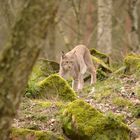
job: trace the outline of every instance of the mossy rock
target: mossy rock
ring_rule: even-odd
[[[59,64],[57,62],[45,59],[39,59],[40,65],[40,69],[45,76],[49,76],[51,74],[58,73],[59,69]]]
[[[59,70],[59,64],[57,62],[48,60],[46,59],[39,59],[36,63],[34,67],[33,68],[32,72],[29,78],[27,87],[26,92],[26,94],[24,94],[28,97],[31,97],[33,93],[34,94],[38,90],[36,86],[36,83],[44,79],[50,75],[58,72]]]
[[[93,48],[90,50],[90,52],[92,56],[93,63],[98,66],[97,71],[97,78],[100,79],[106,79],[107,78],[109,73],[112,73],[112,69],[109,67],[110,63],[109,60],[109,56],[105,55],[107,54],[102,53],[97,50]]]
[[[19,140],[65,140],[62,136],[54,134],[53,132],[49,131],[36,131],[28,129],[18,128],[12,128],[10,136],[11,140],[16,140],[14,139]]]
[[[98,64],[98,69],[103,69],[101,70],[107,73],[112,73],[112,71],[110,67],[106,64],[105,63],[104,61],[94,56],[92,56],[93,63],[94,62]]]
[[[64,133],[70,138],[73,140],[130,140],[130,131],[128,127],[118,118],[114,115],[110,115],[106,116],[91,106],[87,103],[82,100],[75,100],[67,106],[63,113],[62,120]]]
[[[91,55],[102,60],[104,63],[109,65],[110,63],[110,61],[108,60],[110,60],[109,57],[110,56],[105,55],[107,54],[102,53],[97,50],[93,48],[91,49],[90,50]]]
[[[66,101],[72,101],[76,99],[77,97],[75,92],[74,91],[65,80],[58,75],[57,74],[53,74],[51,75],[45,79],[37,83],[38,91],[38,95],[41,96],[46,97],[44,98],[52,99],[56,98]]]
[[[130,73],[131,74],[136,73],[140,73],[140,55],[133,54],[129,54],[131,55],[126,56],[124,60],[124,62],[126,66],[125,73]]]
[[[99,67],[96,67],[97,71],[97,79],[100,80],[104,80],[108,78],[110,73],[112,73],[112,69],[102,60],[94,56],[92,56],[93,63]],[[83,79],[86,81],[91,77],[89,76],[87,76]]]
[[[36,62],[35,66],[34,66],[29,80],[34,80],[38,81],[43,78],[45,77],[45,78],[50,75],[58,72],[59,70],[59,64],[57,62],[48,60],[46,59],[40,59]]]

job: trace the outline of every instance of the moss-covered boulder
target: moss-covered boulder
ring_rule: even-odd
[[[57,62],[45,59],[39,59],[40,65],[40,69],[42,72],[42,74],[46,75],[44,76],[49,76],[50,74],[57,73],[59,70],[59,64]]]
[[[109,65],[110,64],[109,57],[110,56],[105,55],[107,54],[102,53],[97,50],[93,48],[91,49],[90,50],[91,55],[102,60],[104,63]]]
[[[100,80],[104,80],[109,77],[109,74],[112,73],[112,69],[110,68],[108,64],[107,64],[101,59],[94,56],[92,56],[93,64],[94,62],[97,72],[97,79]],[[87,80],[91,77],[90,76],[86,76],[84,80],[86,81]]]
[[[11,131],[10,138],[12,140],[65,140],[62,136],[58,135],[55,134],[50,131],[36,131],[28,129],[17,128],[13,128]]]
[[[98,65],[98,69],[100,69],[101,68],[104,72],[111,73],[112,71],[110,67],[106,64],[105,63],[104,61],[94,56],[92,56],[92,58],[93,62],[94,62]]]
[[[42,96],[46,98],[51,99],[57,98],[61,99],[65,101],[72,101],[76,99],[77,97],[76,98],[76,93],[74,91],[65,80],[58,75],[57,74],[53,74],[51,75],[45,79],[37,83],[36,85],[38,88],[38,94],[36,94],[40,97]]]
[[[106,116],[91,106],[87,103],[81,100],[75,100],[74,102],[70,103],[64,111],[63,113],[62,120],[64,133],[70,138],[73,140],[130,140],[130,136],[129,135],[130,131],[127,126],[123,123],[118,118],[113,115],[110,115]]]
[[[106,79],[108,77],[109,73],[112,73],[112,70],[109,65],[110,65],[109,58],[110,57],[105,54],[100,52],[93,48],[90,50],[90,52],[92,56],[93,63],[97,66],[97,78],[100,80]]]
[[[57,73],[59,70],[59,64],[57,62],[48,60],[46,59],[39,59],[36,63],[34,67],[33,68],[32,72],[29,78],[27,87],[26,91],[26,95],[29,96],[30,94],[34,94],[37,90],[36,83],[44,79],[48,76],[52,74]]]
[[[32,80],[39,81],[45,78],[51,74],[57,73],[59,70],[59,64],[57,62],[48,60],[46,59],[39,59],[36,63],[34,67],[33,68],[32,72],[30,76],[30,79],[28,80]]]
[[[126,56],[124,60],[124,62],[126,66],[125,73],[131,73],[129,74],[136,73],[140,73],[140,55],[133,54],[129,54],[131,55]]]

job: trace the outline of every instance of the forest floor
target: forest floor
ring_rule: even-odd
[[[140,84],[140,81],[133,75],[122,75],[120,76],[116,75],[112,75],[107,79],[103,81],[99,81],[98,80],[93,89],[93,86],[92,88],[87,84],[82,92],[78,94],[78,98],[81,98],[97,109],[104,113],[108,113],[112,112],[119,116],[119,117],[123,118],[123,121],[131,128],[134,133],[138,136],[140,135],[140,96],[138,93],[138,88]],[[21,104],[18,110],[18,114],[14,120],[13,125],[13,127],[20,128],[25,128],[33,130],[45,130],[54,132],[55,134],[59,134],[63,135],[62,129],[61,128],[61,124],[59,121],[59,117],[62,112],[62,110],[68,103],[62,101],[57,99],[57,98],[52,100],[42,99],[32,99],[25,97],[23,97]]]

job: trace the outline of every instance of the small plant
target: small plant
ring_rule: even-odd
[[[132,106],[132,103],[127,99],[125,99],[121,97],[116,97],[118,98],[115,98],[112,100],[113,104],[119,107],[123,107]]]
[[[132,113],[133,117],[139,118],[140,116],[140,105],[136,105],[138,106],[134,106],[130,109]]]

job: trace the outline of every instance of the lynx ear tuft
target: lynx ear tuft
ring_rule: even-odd
[[[63,50],[62,53],[63,56],[65,54]]]
[[[65,56],[65,54],[63,50],[62,52],[62,58],[66,57]]]

